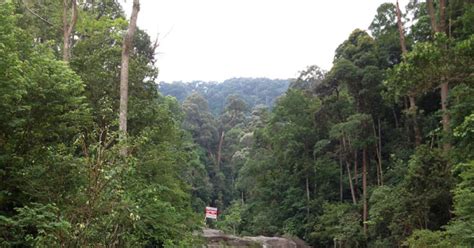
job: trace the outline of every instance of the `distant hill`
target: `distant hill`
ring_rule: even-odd
[[[163,82],[159,82],[159,90],[162,94],[176,97],[179,102],[183,102],[185,98],[194,92],[197,92],[204,96],[208,101],[211,112],[216,115],[220,114],[223,109],[227,97],[231,95],[238,95],[252,108],[257,105],[261,104],[270,107],[274,104],[275,100],[286,91],[289,85],[289,80],[261,78],[231,78],[220,83],[218,82],[206,82],[202,81],[182,82],[175,82],[171,83]]]

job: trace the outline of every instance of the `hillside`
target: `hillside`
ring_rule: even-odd
[[[176,82],[170,83],[164,82],[160,82],[159,87],[159,91],[164,95],[168,95],[176,97],[179,102],[183,102],[185,98],[194,92],[198,92],[208,101],[210,110],[214,115],[218,115],[223,111],[225,102],[228,96],[233,95],[238,95],[247,103],[250,109],[257,105],[261,104],[270,107],[274,104],[275,100],[287,90],[290,80],[262,78],[232,78],[219,83],[220,82],[191,81],[193,82]]]
[[[470,0],[448,1],[412,1],[401,10],[398,2],[380,4],[369,26],[347,32],[332,24],[328,33],[316,25],[311,29],[288,25],[294,32],[284,32],[276,21],[286,22],[293,18],[288,14],[298,14],[305,23],[310,21],[301,12],[280,14],[274,11],[281,1],[237,1],[220,4],[193,1],[175,11],[162,5],[168,1],[129,1],[130,17],[117,0],[97,1],[14,1],[0,1],[0,247],[158,247],[283,247],[360,248],[385,247],[474,247],[474,3]],[[176,76],[168,76],[170,52],[165,60],[156,49],[162,40],[153,40],[136,22],[153,2],[174,17],[184,18],[181,24],[197,21],[187,15],[198,12],[207,22],[201,27],[226,39],[212,40],[200,29],[189,30],[192,38],[183,42],[204,44],[210,41],[226,45],[225,49],[200,49],[201,54],[181,46],[185,59],[177,60]],[[302,67],[322,55],[305,50],[312,60],[299,59],[293,48],[305,40],[304,34],[315,33],[321,41],[341,31],[346,37],[335,49],[331,67],[326,70],[314,64],[304,68],[294,80],[276,80],[267,70],[287,78],[295,74],[281,74],[280,62],[291,63],[286,69]],[[294,59],[287,59],[282,54],[253,52],[246,54],[242,64],[258,71],[254,74],[242,73],[228,61],[237,61],[234,48],[267,45],[261,39],[271,29],[278,30],[281,37],[290,35],[292,42],[278,50],[295,54]],[[256,14],[263,23],[254,22],[261,34],[244,32],[250,25],[227,25],[221,11],[234,11],[247,19],[247,12],[235,10],[238,6]],[[194,81],[156,84],[160,72],[169,78],[220,78],[224,75],[265,75],[270,78],[234,78],[220,82]],[[368,17],[349,6],[348,0],[338,10],[323,7],[326,1],[304,1],[342,21],[351,20],[342,10]],[[227,37],[211,23],[224,23],[235,37]],[[199,6],[214,10],[212,15],[204,15],[197,10]],[[200,55],[220,51],[223,60]],[[287,5],[299,10],[310,9],[299,2]],[[367,7],[377,1],[357,1],[356,6]],[[206,61],[219,62],[225,69],[206,65]],[[274,59],[276,63],[258,63],[261,57]],[[237,37],[248,37],[246,45],[235,42]],[[311,46],[331,48],[317,41]],[[192,70],[200,71],[201,75],[193,75]]]

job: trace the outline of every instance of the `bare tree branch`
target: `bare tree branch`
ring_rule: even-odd
[[[37,17],[41,20],[47,24],[51,26],[55,26],[53,24],[46,19],[41,16],[33,11],[34,10],[30,9],[24,1],[25,0],[22,0],[22,3],[26,10],[32,14]]]

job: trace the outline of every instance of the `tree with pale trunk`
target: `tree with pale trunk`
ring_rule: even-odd
[[[72,44],[71,36],[78,19],[78,10],[77,1],[75,0],[63,0],[63,14],[62,18],[63,24],[63,60],[67,62],[69,62],[71,54],[70,49],[71,51],[71,42]],[[72,11],[71,16],[69,22],[68,19],[68,14],[70,8]]]
[[[137,24],[136,26],[137,21],[138,13],[140,9],[140,5],[139,0],[134,0],[130,22],[127,33],[126,33],[123,41],[122,50],[121,70],[120,75],[120,100],[119,129],[124,137],[126,137],[127,129],[127,122],[128,100],[128,88],[129,66],[129,62],[131,49],[133,45],[133,38],[136,30]],[[122,150],[122,155],[127,155],[127,150],[126,148]]]

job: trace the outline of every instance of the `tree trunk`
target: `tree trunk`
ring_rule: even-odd
[[[412,120],[413,127],[415,135],[415,145],[418,146],[421,144],[421,134],[417,121],[417,109],[415,97],[413,92],[410,92],[408,96],[410,105],[409,110],[410,116]],[[403,60],[406,55],[408,51],[407,51],[404,32],[403,23],[401,17],[401,13],[398,0],[397,0],[396,5],[396,9],[397,23],[399,35],[399,39],[402,52]]]
[[[346,164],[346,168],[347,170],[349,182],[351,194],[354,206],[357,202],[354,188],[351,174],[350,169],[350,163],[346,160],[348,159],[344,159]],[[346,149],[346,141],[344,135],[342,138],[342,144],[344,149],[340,149],[343,151],[347,150]]]
[[[421,132],[418,125],[417,118],[417,111],[416,100],[412,93],[411,95],[410,93],[409,98],[410,105],[409,110],[409,114],[411,117],[415,135],[415,145],[417,146],[421,145],[422,140],[421,133]]]
[[[383,176],[382,159],[382,142],[381,125],[380,118],[378,118],[378,136],[379,152],[378,159],[379,157],[380,174],[381,184],[383,187],[384,182],[383,181]]]
[[[395,122],[395,128],[398,129],[399,127],[399,123],[397,115],[394,109],[395,108],[391,108],[392,112]]]
[[[342,203],[343,199],[343,167],[342,156],[342,152],[340,152],[339,155],[340,174],[339,186],[340,196],[340,200]]]
[[[443,128],[445,139],[443,143],[443,150],[446,152],[450,150],[451,146],[450,142],[448,138],[450,133],[450,118],[448,110],[448,102],[449,88],[449,84],[442,79],[442,82],[440,86],[441,101],[442,113],[442,118]],[[440,4],[439,9],[439,23],[437,32],[446,32],[446,14],[445,16],[446,10],[446,0],[440,0],[439,3]]]
[[[122,48],[121,72],[120,77],[120,106],[119,125],[119,129],[122,135],[126,136],[127,132],[127,122],[128,100],[128,85],[129,65],[130,51],[132,47],[133,43],[133,39],[136,28],[137,19],[140,8],[139,0],[133,0],[133,7],[132,11],[129,25],[128,30],[124,38]],[[123,148],[121,153],[125,156],[127,153],[127,149]]]
[[[434,33],[441,32],[446,32],[446,27],[445,22],[446,24],[446,15],[445,17],[446,9],[446,0],[439,0],[439,24],[436,23],[436,17],[434,8],[433,4],[433,0],[427,0],[428,10],[430,16],[432,29]],[[448,103],[449,87],[448,83],[443,78],[441,79],[440,90],[441,99],[442,119],[443,129],[445,138],[449,135],[450,131],[450,119],[448,111]],[[443,149],[446,153],[446,151],[450,150],[451,146],[450,141],[446,139],[443,142]]]
[[[430,17],[430,21],[433,33],[442,32],[446,32],[446,0],[440,0],[439,3],[439,22],[436,21],[436,15],[433,0],[426,0],[428,11]]]
[[[355,205],[357,202],[355,193],[352,179],[350,169],[350,164],[347,160],[346,162],[346,166],[348,175],[349,182],[351,193],[353,204]]]
[[[355,150],[354,151],[354,192],[357,197],[358,194],[358,153],[357,149]]]
[[[382,171],[382,166],[381,147],[381,130],[380,118],[377,119],[378,124],[378,128],[377,129],[374,122],[372,122],[373,129],[373,133],[376,140],[375,145],[375,156],[377,159],[376,169],[377,175],[377,185],[379,186],[383,185],[383,181],[382,176],[383,172]]]
[[[445,152],[450,150],[451,146],[450,142],[446,138],[449,137],[450,129],[450,118],[447,103],[448,105],[449,84],[446,82],[440,85],[441,102],[442,114],[442,118],[443,130],[445,139],[443,142],[443,149]]]
[[[381,184],[380,175],[380,171],[378,163],[377,162],[376,169],[376,174],[377,182],[377,186],[380,186]],[[378,149],[376,144],[375,147],[375,153],[374,153],[377,158],[378,156]]]
[[[216,161],[216,165],[219,170],[220,168],[220,164],[222,153],[222,149],[225,133],[226,132],[222,131],[221,134],[218,146],[217,156]]]
[[[405,136],[407,139],[407,143],[410,143],[411,141],[411,137],[412,135],[410,131],[411,130],[410,121],[408,120],[410,117],[409,115],[404,115],[407,119],[406,121],[403,121],[405,131],[406,135]],[[408,110],[409,108],[408,97],[404,97],[403,100],[403,109]],[[405,120],[404,118],[403,120]]]
[[[406,47],[404,31],[403,24],[401,18],[401,13],[398,0],[397,0],[396,5],[397,27],[398,26],[399,37],[402,53],[403,56],[405,56],[407,52],[407,48]]]
[[[446,0],[440,0],[439,3],[440,4],[439,9],[439,19],[438,32],[446,32],[446,14],[445,16],[446,10]]]
[[[362,179],[363,199],[363,224],[364,234],[367,235],[367,226],[368,212],[367,193],[367,152],[365,147],[363,150],[363,166],[362,164],[363,169]]]
[[[438,28],[436,20],[436,16],[434,7],[433,0],[427,0],[426,2],[428,10],[428,13],[430,17],[430,21],[432,29],[434,33],[438,32]]]
[[[62,18],[63,24],[63,60],[67,62],[69,62],[70,58],[71,36],[72,32],[77,21],[78,13],[78,9],[76,0],[63,0],[63,14]],[[69,4],[70,2],[72,6],[72,13],[70,22],[68,22],[67,18],[68,14]]]
[[[309,177],[310,176],[306,175],[306,190],[307,206],[307,218],[309,218],[310,212],[310,198],[309,181]]]

